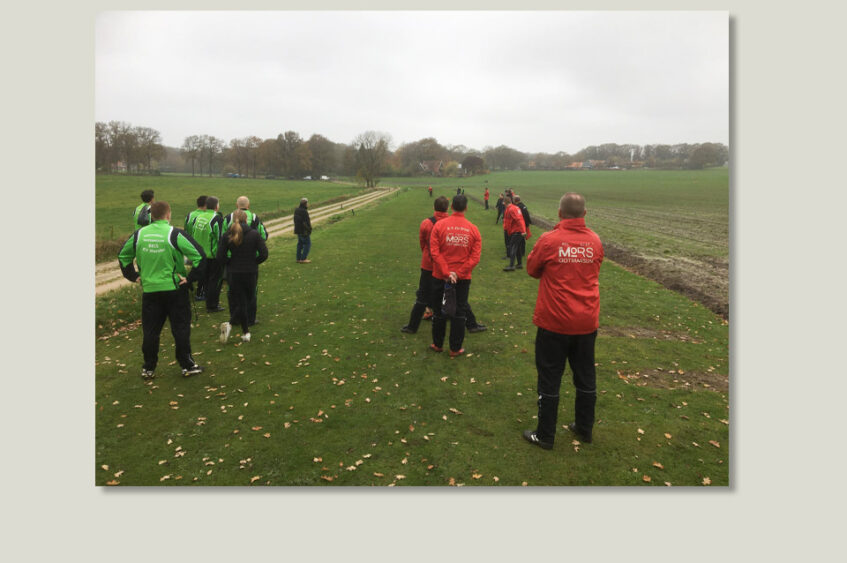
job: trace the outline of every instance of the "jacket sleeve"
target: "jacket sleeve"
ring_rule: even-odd
[[[178,229],[174,229],[175,245],[178,250],[191,261],[192,268],[187,277],[188,282],[192,282],[200,280],[205,276],[208,260],[201,246],[189,235],[184,231]]]
[[[217,213],[211,222],[211,247],[210,258],[215,258],[217,255],[217,250],[220,243],[220,240],[223,235],[223,222],[222,217]]]
[[[305,213],[304,222],[306,230],[306,234],[311,234],[312,230],[312,227],[309,214],[307,210]]]
[[[438,223],[433,228],[430,235],[430,252],[433,264],[433,276],[438,278],[438,275],[446,276],[449,272],[449,266],[440,251],[440,241],[439,239],[441,230]]]
[[[547,245],[546,237],[547,233],[543,233],[535,244],[526,260],[526,270],[529,275],[534,278],[540,278],[544,269],[544,259],[545,249]]]
[[[265,241],[260,232],[257,238],[257,251],[256,264],[260,264],[267,260],[269,255],[268,249]]]
[[[218,262],[222,263],[226,262],[227,258],[227,253],[229,249],[229,244],[230,240],[228,235],[226,232],[221,238],[217,250],[215,257]]]
[[[429,236],[431,233],[431,229],[426,229],[426,223],[433,224],[429,219],[425,219],[420,225],[419,230],[419,242],[421,251],[425,250],[429,242]]]
[[[135,258],[136,250],[136,244],[138,233],[136,230],[134,234],[127,239],[120,251],[118,257],[122,275],[129,281],[134,282],[138,279],[139,274],[133,265],[133,259]]]
[[[481,237],[478,229],[474,226],[474,239],[471,245],[471,251],[467,261],[462,265],[463,275],[459,276],[462,279],[470,279],[472,271],[480,261],[481,255]]]

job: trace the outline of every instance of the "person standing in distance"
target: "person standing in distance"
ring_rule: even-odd
[[[311,245],[310,237],[312,230],[308,209],[308,202],[307,198],[301,198],[299,207],[295,210],[293,219],[294,225],[294,232],[298,237],[296,252],[297,263],[309,263],[312,261],[307,259]]]
[[[504,271],[510,272],[522,268],[522,252],[521,254],[522,242],[526,236],[526,228],[523,217],[518,206],[512,203],[512,197],[507,194],[505,198],[506,206],[503,223],[507,252],[510,262],[508,267],[503,268]]]
[[[434,310],[431,350],[442,352],[446,329],[446,319],[440,305],[440,296],[447,281],[455,287],[456,297],[456,311],[451,320],[449,343],[451,357],[459,356],[465,352],[462,346],[465,333],[466,315],[472,271],[479,262],[481,254],[481,237],[478,228],[463,216],[467,206],[467,196],[458,195],[453,198],[452,204],[453,214],[435,223],[430,238],[430,249],[433,265],[433,290],[439,303]]]
[[[142,201],[136,208],[133,215],[133,220],[134,224],[133,231],[138,230],[138,229],[151,223],[150,207],[154,199],[154,190],[148,189],[141,192],[140,196]]]
[[[152,378],[157,365],[161,331],[165,320],[169,319],[175,343],[176,358],[182,369],[183,376],[190,376],[204,371],[191,357],[190,334],[191,315],[188,291],[190,284],[202,278],[207,262],[203,249],[184,231],[170,225],[171,211],[168,202],[158,201],[151,205],[151,224],[136,231],[125,243],[119,253],[119,263],[124,277],[133,283],[140,278],[143,290],[142,301],[142,322],[143,338],[142,349],[144,360],[141,375],[146,379]],[[187,256],[193,265],[190,273],[186,274],[184,260]],[[138,263],[138,272],[133,265],[133,259]]]
[[[221,324],[220,331],[220,342],[225,344],[229,336],[232,323],[240,323],[242,330],[241,338],[243,342],[250,342],[249,309],[251,301],[255,295],[258,275],[258,265],[268,259],[268,249],[258,230],[249,225],[247,216],[244,210],[238,209],[233,212],[231,225],[221,238],[216,260],[221,264],[226,264],[231,315],[230,320]]]
[[[488,187],[486,187],[484,193],[484,200],[485,210],[489,210],[489,201],[490,193]]]
[[[533,322],[538,327],[535,348],[537,374],[538,412],[537,429],[523,431],[524,439],[544,449],[552,449],[555,437],[561,381],[566,362],[570,364],[575,390],[575,419],[567,428],[583,442],[591,443],[595,415],[596,393],[595,344],[599,322],[599,270],[604,257],[603,246],[598,236],[585,225],[585,200],[579,193],[567,193],[561,198],[558,213],[560,221],[552,230],[540,236],[527,260],[527,274],[540,280]]]
[[[505,209],[504,200],[504,195],[505,194],[501,193],[498,198],[497,203],[496,201],[495,207],[498,213],[494,224],[498,224],[500,219],[503,215]]]

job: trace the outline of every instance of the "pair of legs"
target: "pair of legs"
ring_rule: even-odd
[[[306,261],[311,246],[310,235],[298,234],[298,240],[296,250],[296,258],[298,262]]]
[[[456,313],[450,320],[450,329],[449,344],[451,352],[461,351],[464,338],[467,318],[469,291],[471,280],[458,280],[454,286],[456,291]],[[434,299],[438,304],[434,309],[432,332],[433,345],[441,349],[445,340],[447,318],[441,311],[441,299],[444,289],[444,283],[440,280],[434,280],[432,294]]]
[[[537,332],[535,350],[537,374],[538,410],[538,419],[536,435],[541,442],[552,444],[555,438],[559,399],[559,393],[566,362],[570,364],[573,375],[573,383],[576,390],[575,405],[575,431],[590,442],[595,415],[596,393],[596,374],[594,362],[594,351],[597,332],[581,335],[565,335],[549,331],[539,327]]]
[[[170,321],[171,331],[174,338],[176,359],[183,369],[189,369],[196,364],[191,356],[190,335],[190,327],[191,315],[187,285],[183,285],[178,289],[170,291],[143,293],[142,298],[142,324],[143,336],[142,351],[144,359],[143,369],[153,371],[157,366],[161,332],[166,319]]]
[[[242,334],[248,334],[251,321],[250,316],[251,310],[254,316],[253,320],[255,323],[255,308],[251,309],[251,304],[255,303],[255,299],[257,288],[258,273],[231,273],[229,277],[230,291],[230,323],[234,325],[240,325],[242,329]]]
[[[221,271],[222,267],[218,264],[216,259],[208,258],[207,273],[204,286],[206,306],[207,310],[218,310],[222,283]]]
[[[250,326],[256,325],[257,307],[257,285],[258,273],[255,273],[256,278],[253,293],[247,306],[248,324]],[[234,305],[237,299],[232,290],[232,280],[230,276],[228,280],[228,286],[227,297],[229,306],[230,322],[234,324],[238,324],[237,318],[234,311]]]
[[[519,233],[509,235],[507,247],[507,252],[510,262],[509,267],[513,269],[516,265],[521,268],[522,262],[524,244],[521,243],[526,239]]]

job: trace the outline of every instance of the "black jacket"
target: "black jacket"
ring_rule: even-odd
[[[257,230],[250,227],[245,223],[241,223],[243,234],[242,243],[238,246],[231,244],[229,231],[225,232],[221,239],[218,249],[217,258],[220,263],[226,262],[228,273],[251,273],[258,272],[258,266],[268,258],[268,251],[267,246]]]
[[[293,219],[294,225],[294,234],[310,235],[312,231],[312,228],[308,211],[306,207],[302,204],[295,210]]]
[[[523,215],[525,226],[529,226],[531,224],[531,220],[529,212],[526,206],[523,202],[519,202],[517,205]]]

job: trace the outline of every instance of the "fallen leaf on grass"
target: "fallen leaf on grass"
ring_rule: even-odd
[[[457,409],[452,407],[448,410],[451,412],[455,414],[462,415],[463,413]]]
[[[405,464],[404,465],[408,463],[408,459],[407,458],[403,458],[401,461],[401,464]]]
[[[637,429],[637,433],[643,435],[645,433],[643,429],[639,428]]]
[[[318,463],[323,461],[321,457],[314,457],[313,460],[313,462]]]
[[[263,436],[266,438],[270,438],[271,434],[269,433],[265,433]]]
[[[260,479],[262,477],[258,475],[251,477],[250,482],[251,484],[256,481]]]
[[[642,480],[645,482],[651,482],[651,477],[645,474],[645,475],[642,476]]]
[[[495,482],[499,482],[499,477],[495,476],[494,475],[493,479]]]
[[[450,476],[448,483],[449,486],[455,486],[456,484],[455,478],[451,477]]]
[[[472,473],[472,478],[475,479],[479,479],[483,476],[482,474],[474,473],[473,475]]]
[[[285,422],[284,424],[284,428],[286,429],[290,427],[292,425],[288,422]]]
[[[713,440],[709,440],[709,443],[717,448],[720,448],[720,443],[718,442]]]
[[[354,465],[352,465],[345,468],[347,469],[345,470],[350,471],[354,471],[358,468]]]
[[[412,424],[411,426],[410,424],[409,429],[412,432],[414,432],[415,428]]]
[[[254,431],[258,431],[262,429],[262,426],[255,426],[251,428]]]
[[[120,477],[124,472],[124,470],[120,470],[114,474],[114,477]]]
[[[709,477],[704,477],[702,481],[702,484],[705,485],[710,485],[711,483],[711,481]]]
[[[321,479],[332,482],[334,478],[331,476],[322,475],[321,478]]]
[[[103,470],[107,471],[109,470],[109,466],[107,465],[101,465],[101,467]]]
[[[671,439],[672,437],[673,436],[669,433],[664,433],[664,435],[667,439]]]
[[[384,477],[384,475],[383,473],[375,472],[372,474],[377,477]]]
[[[652,465],[660,469],[664,469],[664,467],[661,463],[654,461]]]
[[[395,475],[395,479],[398,480],[402,480],[406,478],[406,476],[404,475]]]
[[[120,484],[119,483],[119,481],[115,480],[111,480],[107,482],[106,485],[112,486]]]

